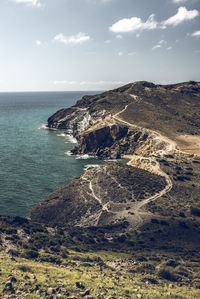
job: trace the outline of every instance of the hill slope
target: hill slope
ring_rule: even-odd
[[[194,155],[199,152],[199,120],[198,116],[200,112],[200,84],[193,81],[171,85],[157,85],[144,81],[129,84],[120,88],[94,96],[85,96],[74,106],[68,109],[62,109],[48,119],[49,128],[62,129],[73,134],[78,139],[78,146],[73,150],[73,154],[84,154],[95,155],[100,158],[116,158],[125,157],[129,159],[128,165],[111,163],[101,167],[88,170],[82,175],[51,195],[45,200],[35,206],[31,215],[31,219],[50,225],[73,225],[83,227],[113,225],[128,223],[126,232],[130,234],[155,218],[167,222],[169,231],[176,225],[172,220],[171,216],[176,217],[176,222],[189,227],[194,234],[199,224],[199,219],[192,211],[199,210],[198,196],[200,192],[199,170],[200,158]],[[194,137],[197,143],[193,143]]]

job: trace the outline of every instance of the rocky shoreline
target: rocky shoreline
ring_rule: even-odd
[[[124,157],[130,159],[129,166],[110,163],[105,166],[93,169],[88,169],[87,171],[34,207],[31,216],[34,221],[38,220],[47,224],[70,224],[81,227],[100,226],[122,223],[126,220],[129,224],[127,231],[132,231],[147,222],[151,214],[146,209],[146,204],[165,197],[167,193],[174,189],[174,182],[168,173],[162,170],[159,160],[169,155],[175,162],[181,154],[183,160],[188,159],[187,153],[182,154],[176,142],[180,124],[180,118],[187,121],[187,128],[184,133],[198,134],[199,126],[198,119],[193,119],[193,124],[189,120],[189,114],[186,118],[185,109],[189,100],[196,108],[200,109],[197,99],[200,97],[200,83],[192,81],[173,85],[157,85],[143,81],[129,84],[116,90],[109,91],[99,95],[83,97],[75,106],[58,111],[48,119],[48,128],[61,129],[67,133],[71,133],[77,140],[77,146],[72,150],[72,154],[95,156],[101,159],[116,159]],[[151,106],[155,107],[154,122],[151,121]],[[186,106],[179,108],[176,112],[177,101]],[[161,119],[162,121],[158,131],[154,129],[155,123],[159,124]],[[165,132],[167,127],[168,133],[166,138]],[[161,110],[166,112],[161,115]],[[149,189],[145,190],[149,183]]]
[[[187,153],[188,144],[178,143],[181,135],[194,136],[198,141],[200,104],[200,84],[194,81],[164,86],[142,81],[134,83],[100,95],[83,97],[76,105],[68,109],[62,109],[48,119],[48,129],[62,129],[64,134],[72,134],[78,143],[72,152],[76,154],[95,155],[100,159],[125,157],[129,160],[128,164],[110,162],[102,166],[88,169],[83,173],[36,205],[32,211],[30,219],[18,217],[0,217],[0,252],[1,270],[0,294],[5,298],[24,298],[27,294],[31,298],[78,298],[92,299],[97,298],[174,298],[198,298],[200,286],[199,274],[200,268],[200,244],[199,240],[200,224],[200,207],[199,203],[200,185],[200,156],[191,152],[191,144]]]

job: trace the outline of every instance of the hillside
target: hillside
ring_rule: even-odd
[[[200,292],[200,202],[199,198],[200,190],[200,83],[191,81],[183,83],[167,85],[158,85],[143,81],[129,84],[120,88],[92,96],[85,96],[72,107],[60,110],[48,119],[48,127],[53,130],[58,129],[67,134],[72,134],[77,140],[77,145],[71,152],[75,155],[86,154],[105,160],[105,165],[89,168],[82,174],[47,197],[33,208],[30,219],[6,217],[0,217],[0,250],[1,272],[0,293],[6,298],[42,298],[97,298],[101,299],[134,298],[200,298]]]
[[[199,219],[191,214],[192,209],[199,209],[198,194],[200,193],[199,174],[200,159],[198,153],[200,144],[194,143],[192,139],[198,140],[199,136],[200,90],[200,84],[194,81],[170,85],[157,85],[143,81],[129,84],[123,87],[94,96],[85,96],[74,106],[68,109],[62,109],[48,119],[48,128],[59,128],[71,133],[78,139],[78,145],[72,150],[72,154],[85,154],[94,155],[101,159],[129,158],[128,167],[125,163],[119,164],[109,163],[101,167],[89,169],[82,175],[48,197],[34,208],[31,216],[34,221],[40,221],[47,224],[70,224],[83,227],[111,225],[125,221],[129,223],[127,231],[133,231],[153,218],[166,217],[166,222],[171,223],[169,216],[180,217],[176,219],[182,221],[180,214],[188,215],[184,221],[194,221],[195,226]]]

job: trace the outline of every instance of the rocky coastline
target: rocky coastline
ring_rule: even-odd
[[[48,129],[61,129],[77,138],[77,145],[71,152],[76,155],[86,154],[103,159],[116,159],[125,157],[129,159],[129,166],[110,163],[105,166],[87,170],[84,174],[75,179],[34,207],[31,217],[34,221],[38,220],[47,224],[70,224],[82,227],[114,225],[128,221],[127,232],[136,230],[147,222],[152,215],[146,207],[165,197],[171,197],[177,183],[164,166],[169,164],[168,160],[172,159],[176,165],[177,159],[188,160],[192,163],[193,156],[182,152],[178,137],[180,133],[180,119],[182,120],[181,133],[197,135],[199,131],[199,119],[194,117],[191,122],[191,117],[196,111],[185,112],[188,106],[199,110],[200,84],[193,81],[171,85],[158,85],[143,81],[129,84],[120,88],[97,95],[84,97],[72,107],[58,111],[48,119]],[[150,187],[146,189],[148,182]],[[162,160],[166,161],[163,165]]]
[[[118,89],[93,96],[85,96],[73,107],[60,110],[48,119],[48,129],[59,129],[77,139],[77,146],[72,150],[72,154],[85,154],[95,156],[100,159],[127,158],[129,163],[109,162],[102,166],[90,168],[67,184],[51,194],[33,208],[30,219],[0,216],[0,297],[5,298],[69,298],[105,299],[130,298],[200,298],[200,281],[199,276],[200,266],[200,244],[199,240],[200,224],[200,206],[199,202],[200,186],[200,153],[199,143],[200,83],[194,81],[170,85],[157,85],[143,81],[129,84]]]

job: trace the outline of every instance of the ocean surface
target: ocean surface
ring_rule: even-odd
[[[104,162],[93,159],[78,159],[79,157],[70,156],[67,154],[74,146],[74,139],[64,136],[63,131],[51,131],[45,128],[48,117],[60,109],[65,107],[69,107],[86,94],[94,94],[94,92],[39,92],[31,93],[27,92],[25,93],[0,93],[0,215],[21,216],[29,216],[32,206],[46,197],[51,193],[83,172],[85,167],[89,164],[99,164]]]

